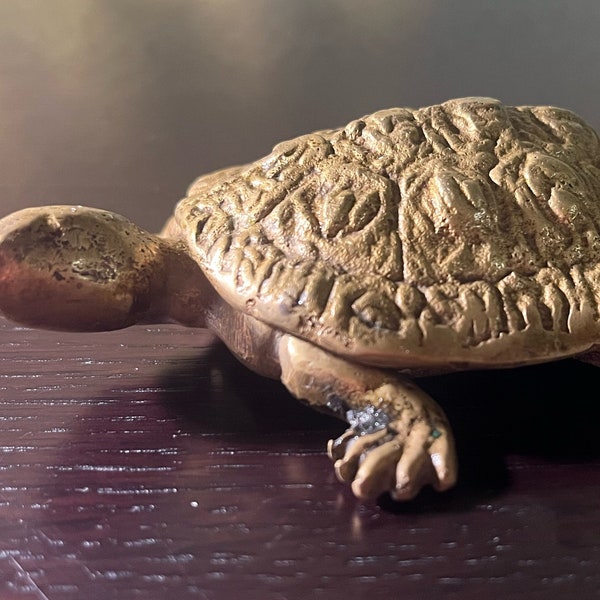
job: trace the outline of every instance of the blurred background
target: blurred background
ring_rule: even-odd
[[[193,177],[210,170],[259,158],[280,140],[325,127],[336,126],[374,110],[396,106],[421,106],[464,95],[488,95],[512,104],[556,104],[578,112],[594,126],[600,128],[600,80],[598,76],[600,7],[597,0],[26,0],[3,0],[0,5],[0,204],[2,214],[30,205],[63,203],[100,206],[120,212],[153,231],[159,228]]]

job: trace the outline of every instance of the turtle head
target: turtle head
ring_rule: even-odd
[[[0,311],[9,318],[28,326],[77,331],[95,331],[121,328],[139,321],[155,320],[163,308],[161,300],[164,296],[165,276],[164,241],[144,231],[126,219],[107,211],[77,206],[50,206],[21,210],[0,220]]]

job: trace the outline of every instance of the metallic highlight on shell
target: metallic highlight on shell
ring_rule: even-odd
[[[399,108],[376,112],[339,129],[317,132],[277,145],[271,154],[257,162],[200,178],[175,214],[212,283],[228,301],[269,323],[339,352],[379,365],[415,367],[464,362],[468,366],[517,363],[573,353],[574,348],[587,349],[599,335],[597,290],[600,286],[600,147],[596,133],[574,113],[553,107],[510,107],[488,98],[464,98],[417,110]]]

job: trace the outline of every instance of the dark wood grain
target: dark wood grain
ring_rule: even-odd
[[[430,388],[445,388],[446,405],[464,436],[460,447],[464,466],[462,486],[444,497],[427,494],[405,506],[385,501],[363,505],[335,480],[323,450],[325,440],[344,426],[300,406],[278,383],[266,381],[244,370],[207,332],[168,326],[140,327],[104,334],[83,335],[30,331],[2,322],[0,333],[1,430],[0,535],[0,598],[212,598],[424,598],[595,598],[600,588],[600,461],[595,445],[598,410],[569,416],[560,409],[547,366],[524,371],[511,385],[492,373],[474,376],[475,389],[459,376],[429,381]],[[521,394],[532,384],[546,397],[519,414],[516,400],[505,402],[503,394]],[[555,375],[591,382],[591,366],[568,363],[552,367]],[[488,376],[495,386],[486,406],[476,400]],[[559,439],[583,417],[580,431]],[[566,402],[581,411],[586,403],[570,397]],[[508,407],[512,414],[489,421]],[[533,449],[535,438],[546,438],[546,443]],[[535,415],[545,402],[550,412]]]

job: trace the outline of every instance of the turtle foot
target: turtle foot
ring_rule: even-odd
[[[409,500],[415,497],[423,487],[430,485],[438,491],[447,490],[455,484],[457,471],[452,435],[448,425],[440,423],[433,426],[425,420],[417,419],[408,424],[398,420],[377,431],[361,433],[352,427],[336,440],[330,440],[328,447],[329,457],[333,460],[336,474],[340,481],[351,484],[353,493],[360,499],[373,499],[386,492],[395,500]]]
[[[388,491],[395,500],[410,500],[427,484],[442,492],[453,486],[457,477],[457,464],[452,431],[443,410],[432,398],[411,381],[402,377],[392,370],[385,370],[351,362],[286,333],[282,336],[278,349],[282,372],[281,379],[291,393],[317,408],[325,409],[346,420],[351,426],[342,436],[329,442],[329,455],[334,462],[337,475],[340,480],[351,484],[354,494],[361,499],[375,498]]]

